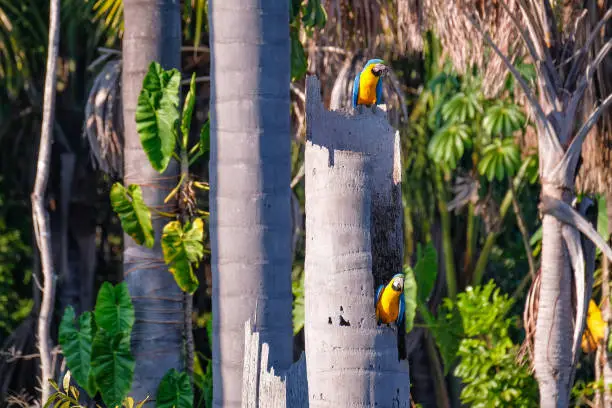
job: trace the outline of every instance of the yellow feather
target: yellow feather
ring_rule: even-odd
[[[590,300],[587,315],[587,326],[583,334],[581,345],[584,352],[588,353],[596,350],[598,344],[599,344],[603,341],[605,332],[606,324],[602,318],[602,315],[600,310],[596,303],[592,300]]]
[[[368,66],[361,72],[359,82],[358,104],[372,105],[376,103],[376,87],[380,78],[376,76],[372,73],[372,69]]]

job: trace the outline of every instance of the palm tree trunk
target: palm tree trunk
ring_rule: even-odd
[[[262,0],[211,0],[209,4],[211,61],[211,94],[210,219],[211,263],[213,279],[213,406],[236,407],[241,405],[244,342],[244,324],[251,317],[262,342],[270,346],[270,364],[278,374],[288,368],[292,361],[292,294],[291,289],[292,233],[290,177],[290,103],[289,94],[290,76],[289,5],[286,1]]]
[[[571,302],[572,280],[569,256],[566,249],[562,232],[562,223],[552,216],[546,215],[543,219],[543,236],[541,262],[542,268],[542,277],[536,328],[534,365],[536,374],[540,387],[541,407],[567,407],[569,403],[571,368],[573,364],[572,355],[573,312]]]
[[[325,111],[321,102],[318,80],[310,76],[307,80],[307,142],[305,155],[306,209],[305,308],[305,343],[309,401],[310,407],[409,407],[410,378],[407,360],[399,360],[396,327],[377,326],[374,315],[376,275],[373,271],[376,247],[390,255],[395,247],[395,256],[401,264],[403,243],[401,221],[397,227],[400,233],[388,229],[386,240],[377,242],[373,231],[383,231],[381,225],[373,225],[384,220],[373,216],[377,209],[387,206],[390,214],[396,213],[391,208],[395,205],[401,208],[401,200],[394,201],[395,191],[399,192],[400,170],[399,136],[395,137],[384,116],[366,112],[351,118]],[[388,273],[395,274],[400,270],[377,271],[381,279]],[[388,217],[387,223],[394,226],[393,217]]]
[[[132,333],[132,352],[136,361],[133,385],[131,395],[138,401],[148,396],[155,396],[159,382],[169,369],[183,367],[182,355],[183,335],[183,295],[164,263],[161,247],[161,230],[166,221],[152,214],[156,240],[153,249],[137,245],[128,235],[124,235],[124,275],[134,304],[136,319]],[[124,181],[126,185],[134,183],[141,184],[146,204],[151,208],[164,211],[173,210],[162,202],[177,180],[178,168],[174,162],[161,177],[151,166],[142,148],[135,121],[135,111],[144,76],[151,62],[157,60],[165,69],[180,68],[180,51],[181,39],[179,3],[172,0],[125,0],[124,6],[125,29],[123,43],[123,73],[122,90],[125,134],[124,157]]]

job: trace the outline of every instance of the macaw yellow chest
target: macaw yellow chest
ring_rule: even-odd
[[[399,299],[401,293],[394,290],[390,287],[385,287],[382,293],[379,301],[377,305],[376,311],[377,319],[384,323],[388,324],[396,321],[398,317],[399,313]]]
[[[376,87],[380,78],[371,73],[371,69],[365,69],[360,76],[359,88],[358,99],[357,104],[373,105],[377,102],[376,97]]]

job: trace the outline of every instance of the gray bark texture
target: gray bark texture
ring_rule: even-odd
[[[401,270],[403,243],[399,194],[401,175],[398,137],[388,123],[383,110],[377,108],[374,114],[369,108],[355,115],[326,111],[321,102],[319,81],[314,77],[307,77],[307,140],[305,156],[306,216],[305,303],[305,341],[309,407],[410,407],[410,385],[408,361],[398,359],[397,327],[377,326],[375,318],[375,287]]]
[[[213,407],[241,407],[244,340],[244,322],[253,318],[262,342],[268,343],[270,351],[270,364],[280,374],[292,364],[292,294],[291,290],[292,236],[290,174],[290,103],[289,94],[290,78],[289,5],[287,1],[263,0],[211,0],[209,4],[211,63],[211,86],[210,225],[213,312]]]
[[[161,247],[161,234],[163,226],[167,221],[153,213],[153,225],[155,233],[155,246],[151,249],[136,244],[128,235],[124,235],[124,276],[134,305],[136,318],[132,333],[132,350],[136,363],[131,396],[138,401],[148,396],[154,400],[159,382],[170,368],[181,370],[183,366],[183,294],[165,265]],[[122,91],[125,135],[124,156],[124,184],[141,184],[145,203],[151,208],[163,211],[173,211],[172,204],[163,204],[164,199],[178,180],[178,166],[173,161],[164,174],[160,174],[152,168],[144,152],[136,129],[135,112],[143,79],[151,62],[158,61],[164,69],[180,68],[180,51],[181,39],[179,2],[175,0],[126,0],[124,4],[125,29],[123,41],[123,52]]]
[[[261,343],[259,334],[249,319],[245,324],[245,340],[244,363],[242,391],[242,408],[263,408],[267,407],[282,408],[308,408],[308,403],[306,369],[304,352],[300,357],[284,374],[277,376],[273,366],[268,371],[270,349],[267,343]]]

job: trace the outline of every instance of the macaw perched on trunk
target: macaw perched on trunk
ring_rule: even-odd
[[[378,324],[384,323],[389,324],[395,322],[398,331],[397,334],[398,340],[399,360],[407,358],[405,349],[404,334],[405,328],[404,324],[405,302],[403,294],[404,282],[404,275],[400,273],[395,275],[387,285],[380,285],[377,291],[376,298],[376,316]]]
[[[366,105],[370,106],[380,104],[382,103],[382,78],[389,72],[389,68],[384,63],[381,59],[370,59],[365,65],[361,72],[356,75],[354,82],[352,100],[354,109],[359,105]]]

